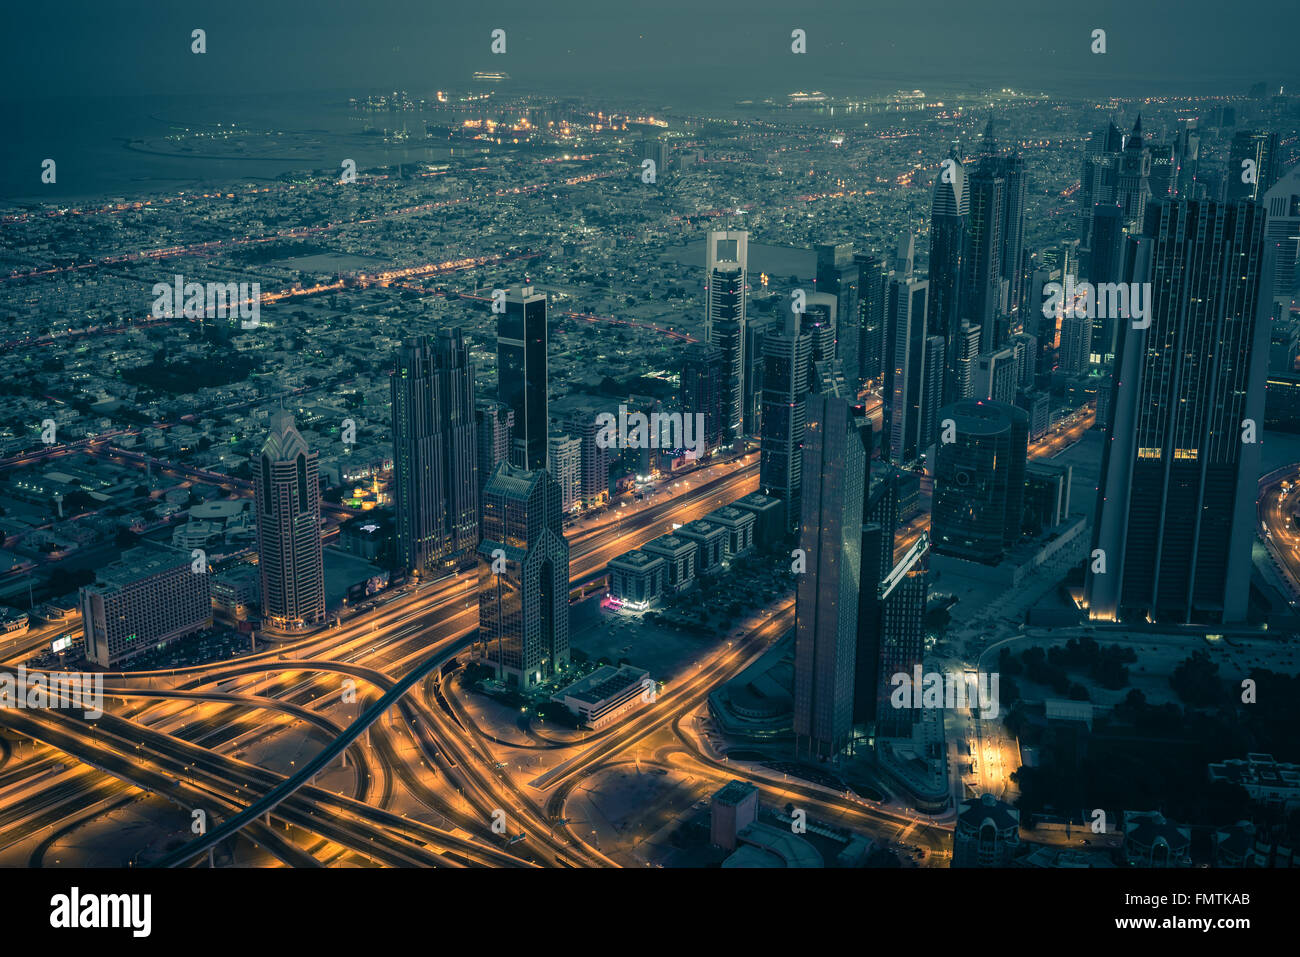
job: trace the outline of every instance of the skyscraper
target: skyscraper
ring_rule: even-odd
[[[1276,132],[1259,130],[1239,130],[1234,135],[1231,145],[1225,179],[1225,201],[1230,202],[1240,199],[1257,200],[1265,195],[1277,181],[1279,170],[1278,136]]]
[[[739,442],[743,438],[745,417],[747,273],[748,231],[709,231],[706,240],[706,296],[705,335],[708,342],[720,348],[725,356],[728,371],[727,388],[724,399],[725,440],[729,443]]]
[[[945,344],[945,368],[942,385],[942,402],[947,403],[958,398],[958,364],[961,351],[958,342],[963,319],[960,301],[963,278],[963,259],[965,252],[969,214],[969,196],[966,186],[966,173],[957,156],[948,159],[935,180],[931,210],[929,271],[930,295],[928,322],[930,334],[942,336]]]
[[[827,758],[846,746],[852,727],[864,492],[866,477],[865,452],[853,408],[847,400],[823,394],[808,397],[809,418],[804,441],[802,471],[806,478],[802,490],[800,542],[808,564],[797,585],[794,702],[794,728],[797,750]]]
[[[1121,154],[1116,183],[1116,203],[1121,209],[1125,225],[1131,229],[1139,228],[1144,221],[1146,207],[1150,194],[1149,179],[1151,171],[1151,154],[1143,142],[1140,114],[1136,119],[1132,131],[1126,139]]]
[[[888,280],[886,264],[881,257],[859,253],[854,258],[859,270],[858,285],[858,309],[856,334],[858,338],[857,367],[848,369],[849,375],[856,375],[855,390],[870,382],[881,383],[887,361],[885,336]],[[847,328],[841,335],[851,334]]]
[[[393,419],[397,555],[402,567],[423,576],[455,571],[470,564],[478,537],[478,494],[473,367],[460,328],[443,329],[432,343],[427,335],[408,338],[399,349],[396,367],[390,379]]]
[[[568,513],[580,501],[582,488],[581,461],[581,439],[561,432],[553,432],[549,438],[547,471],[561,488],[561,509]]]
[[[498,679],[527,689],[567,666],[569,659],[569,547],[562,530],[561,489],[545,470],[527,471],[504,463],[498,466],[485,487],[483,539],[479,547],[479,627],[486,657],[496,667]]]
[[[1123,141],[1122,133],[1113,121],[1108,120],[1107,125],[1094,133],[1087,144],[1081,172],[1081,187],[1078,194],[1079,210],[1079,239],[1084,249],[1091,249],[1094,210],[1097,205],[1114,205],[1116,201],[1116,187]]]
[[[858,288],[859,270],[851,243],[825,243],[814,246],[817,255],[816,276],[816,292],[820,295],[829,295],[834,301],[832,321],[836,329],[836,357],[843,359],[849,375],[856,377],[859,359],[857,330],[852,327],[858,314]],[[822,361],[823,357],[817,357],[815,361]]]
[[[1150,327],[1121,324],[1108,442],[1103,456],[1092,556],[1084,590],[1091,618],[1106,620],[1146,619],[1158,622],[1231,622],[1244,620],[1248,602],[1263,396],[1269,340],[1269,301],[1261,288],[1273,254],[1265,242],[1265,207],[1245,200],[1229,205],[1200,200],[1154,203],[1147,212],[1143,234],[1134,240],[1130,281],[1151,283]]]
[[[1296,166],[1278,180],[1276,184],[1264,194],[1263,204],[1267,212],[1266,241],[1269,247],[1270,270],[1265,277],[1266,286],[1263,295],[1271,299],[1270,315],[1273,320],[1288,318],[1297,285],[1297,265],[1300,259],[1297,253],[1300,245],[1300,166]]]
[[[478,399],[476,403],[476,435],[475,439],[477,464],[476,489],[481,514],[482,491],[497,464],[504,461],[508,462],[513,444],[513,412],[504,403],[491,399]]]
[[[994,159],[981,160],[967,181],[970,211],[962,276],[962,309],[966,320],[982,327],[981,351],[989,351],[1002,343],[1004,322],[1002,305],[1004,238],[1004,219],[1006,212],[1006,179]]]
[[[1121,282],[1123,265],[1123,246],[1125,235],[1125,223],[1123,211],[1119,205],[1111,203],[1094,207],[1092,245],[1088,259],[1088,280],[1096,286],[1103,283]],[[1118,322],[1124,321],[1110,315],[1108,310],[1097,310],[1097,315],[1093,318],[1090,336],[1090,362],[1107,363],[1114,361]],[[1064,322],[1061,334],[1064,338]]]
[[[543,469],[546,464],[548,435],[548,406],[546,297],[528,285],[508,290],[505,303],[506,311],[498,317],[497,335],[498,385],[497,398],[511,409],[514,419],[514,446],[511,463],[523,469]]]
[[[936,553],[989,565],[997,565],[1021,536],[1023,500],[1029,424],[1026,412],[1013,406],[989,401],[962,401],[940,411],[941,422],[951,422],[950,441],[940,441],[936,450],[931,536]]]
[[[721,445],[723,436],[723,398],[726,382],[726,361],[722,350],[707,343],[693,343],[684,350],[680,377],[679,398],[683,415],[703,414],[704,418],[704,440],[707,453],[711,453]]]
[[[780,327],[768,330],[763,337],[764,353],[764,377],[762,385],[762,414],[759,487],[763,493],[782,502],[784,508],[783,529],[791,532],[799,521],[802,456],[800,448],[805,428],[805,409],[811,366],[811,336],[802,329],[804,316],[788,311]]]
[[[584,509],[599,507],[609,501],[610,468],[614,451],[603,445],[596,439],[601,430],[597,421],[597,412],[592,409],[572,411],[564,425],[568,433],[580,439],[581,445],[580,476],[580,500]]]
[[[281,408],[271,415],[271,430],[258,459],[254,482],[263,624],[278,630],[295,630],[324,622],[325,613],[323,558],[320,531],[320,493],[317,452],[309,451],[289,412]]]
[[[892,334],[892,369],[886,383],[890,460],[899,466],[917,460],[933,440],[936,404],[930,401],[940,387],[943,366],[942,337],[925,335],[929,281],[911,278],[894,278],[890,284],[890,306]]]
[[[902,673],[912,675],[915,667],[923,664],[925,652],[925,614],[928,597],[928,573],[921,562],[929,548],[928,536],[923,533],[896,564],[891,561],[886,575],[878,585],[874,596],[875,614],[866,624],[875,629],[860,639],[860,647],[875,650],[874,668],[869,672],[875,687],[868,686],[859,699],[858,706],[863,710],[859,720],[869,720],[871,715],[865,710],[874,703],[877,737],[907,737],[918,715],[915,709],[892,708],[890,697],[892,675]],[[869,681],[867,669],[859,668],[860,680]]]

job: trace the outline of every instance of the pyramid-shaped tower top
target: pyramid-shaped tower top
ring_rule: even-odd
[[[994,133],[994,121],[992,113],[990,113],[984,132],[981,146],[984,153],[992,155],[997,153],[997,145]]]
[[[1136,118],[1134,126],[1125,145],[1125,149],[1141,149],[1143,145],[1143,140],[1141,128],[1141,117],[1139,113]]]
[[[271,426],[270,432],[262,450],[263,455],[274,461],[290,461],[300,454],[309,454],[306,442],[295,426],[293,414],[282,408],[272,413],[270,422]]]

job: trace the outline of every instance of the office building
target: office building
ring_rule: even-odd
[[[154,650],[212,625],[213,612],[209,572],[193,570],[191,552],[143,539],[138,546],[124,551],[118,560],[96,570],[95,582],[80,589],[79,598],[87,659],[103,669],[116,668],[147,651]]]
[[[636,610],[643,610],[658,602],[665,592],[665,582],[667,563],[663,556],[649,552],[634,550],[610,560],[608,567],[610,578],[610,596],[623,606]]]
[[[1251,576],[1256,494],[1269,336],[1269,300],[1263,286],[1271,266],[1272,249],[1264,242],[1266,207],[1244,200],[1229,206],[1199,199],[1153,204],[1134,248],[1130,281],[1151,283],[1150,327],[1121,324],[1115,385],[1110,401],[1110,430],[1102,461],[1092,553],[1084,591],[1091,618],[1103,620],[1148,620],[1161,623],[1234,622],[1245,620]]]
[[[722,350],[707,343],[692,343],[684,350],[680,378],[679,399],[683,415],[703,414],[704,418],[704,445],[707,455],[719,448],[722,443],[724,432],[723,399],[726,388],[727,365]]]
[[[593,409],[580,409],[571,413],[565,423],[566,432],[580,440],[580,461],[579,498],[583,509],[597,508],[608,503],[610,498],[610,473],[615,451],[596,440],[601,430],[597,420],[597,411]]]
[[[476,491],[481,513],[482,490],[497,465],[509,461],[513,442],[513,412],[504,403],[491,399],[478,399],[475,408],[475,442],[477,469],[476,478]]]
[[[890,307],[893,339],[891,372],[886,381],[887,421],[889,432],[889,457],[892,462],[901,465],[916,461],[934,441],[935,414],[939,403],[933,400],[942,391],[943,341],[940,336],[927,336],[925,331],[929,285],[928,281],[909,278],[896,278],[890,282]]]
[[[861,528],[867,469],[865,453],[853,407],[846,399],[817,394],[809,398],[809,419],[803,450],[804,483],[799,541],[807,560],[807,570],[799,576],[796,590],[794,729],[797,753],[829,758],[847,745],[852,727],[861,553]]]
[[[1020,539],[1028,436],[1028,415],[1014,406],[988,401],[965,401],[942,409],[941,419],[953,422],[953,441],[939,443],[936,450],[931,535],[935,552],[987,565],[999,564],[1009,549]]]
[[[888,278],[887,265],[881,257],[859,253],[853,257],[858,267],[857,360],[856,370],[850,367],[849,372],[856,375],[856,388],[860,389],[869,383],[880,384],[889,358],[886,354],[886,312],[888,301]],[[843,335],[851,334],[846,330]]]
[[[512,411],[514,422],[514,446],[510,464],[525,470],[545,469],[549,434],[547,359],[548,340],[546,296],[528,285],[507,290],[504,312],[497,317],[498,399]]]
[[[470,566],[478,537],[478,489],[473,367],[460,329],[443,329],[434,340],[424,336],[408,338],[399,349],[395,369],[390,378],[393,419],[397,557],[400,566],[419,575],[435,577]]]
[[[768,330],[763,337],[764,359],[764,376],[762,388],[763,409],[760,442],[760,467],[759,486],[763,494],[781,501],[785,507],[784,527],[792,531],[798,522],[802,459],[800,450],[805,428],[805,404],[809,389],[811,337],[802,330],[804,316],[788,311],[780,329]]]
[[[748,233],[744,231],[709,231],[706,240],[706,257],[705,270],[706,292],[705,339],[721,350],[725,358],[727,377],[723,403],[725,440],[730,445],[743,439],[746,371],[746,334]]]
[[[1300,244],[1300,166],[1296,166],[1279,179],[1276,184],[1263,194],[1263,204],[1267,213],[1266,239],[1270,268],[1264,279],[1265,287],[1261,295],[1271,299],[1270,316],[1276,326],[1279,320],[1289,320],[1299,277],[1296,266],[1300,260],[1296,250]],[[1286,357],[1269,371],[1277,373],[1288,373],[1293,369],[1295,352],[1291,351],[1288,362]]]
[[[966,187],[966,173],[958,156],[949,156],[935,179],[931,208],[929,271],[930,297],[928,316],[929,332],[943,338],[945,345],[946,367],[942,380],[942,402],[946,404],[959,398],[960,360],[962,353],[960,338],[967,328],[963,320],[960,301],[969,214],[969,194]]]
[[[495,667],[499,680],[528,689],[567,667],[569,656],[569,546],[563,535],[560,486],[543,470],[522,470],[505,463],[498,466],[486,485],[483,507],[483,539],[479,547],[479,630],[487,661]]]
[[[690,589],[695,583],[695,561],[699,546],[698,542],[671,534],[667,534],[653,540],[642,547],[641,551],[648,555],[661,557],[665,560],[663,586],[666,592],[680,593]]]
[[[296,630],[323,623],[325,615],[323,556],[320,532],[320,487],[318,473],[318,453],[309,450],[290,413],[282,409],[272,414],[270,433],[254,466],[254,483],[263,625],[278,630]]]
[[[547,470],[561,488],[561,508],[566,512],[573,511],[582,501],[582,444],[579,438],[563,433],[552,433],[549,438]]]
[[[1230,203],[1240,199],[1246,199],[1256,201],[1265,196],[1278,180],[1279,164],[1278,136],[1276,132],[1256,130],[1239,130],[1234,135],[1230,148],[1225,180],[1225,201]]]
[[[923,564],[929,548],[929,537],[923,533],[898,561],[882,566],[888,571],[875,588],[869,616],[859,620],[858,646],[868,657],[868,662],[858,668],[858,681],[862,683],[860,693],[854,698],[859,721],[871,720],[873,707],[877,738],[908,738],[920,716],[916,709],[893,708],[890,696],[893,675],[903,673],[910,675],[923,664],[925,653],[925,614],[928,598],[928,573]]]
[[[1126,139],[1121,153],[1116,182],[1116,203],[1121,210],[1126,229],[1139,229],[1145,218],[1145,211],[1150,193],[1149,180],[1151,169],[1151,156],[1143,141],[1140,114],[1136,119],[1132,131]]]

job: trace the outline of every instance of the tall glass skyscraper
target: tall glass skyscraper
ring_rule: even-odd
[[[479,629],[487,659],[496,666],[499,679],[528,689],[567,666],[569,659],[569,546],[563,535],[562,490],[545,470],[522,470],[502,462],[485,485],[483,508],[483,539],[479,547]]]
[[[931,210],[929,271],[930,297],[927,323],[930,334],[941,336],[945,344],[945,369],[942,379],[942,402],[946,404],[959,399],[957,362],[960,352],[958,340],[962,319],[960,299],[969,213],[969,196],[966,185],[966,173],[957,156],[951,156],[935,180]]]
[[[460,328],[442,330],[432,343],[427,335],[408,338],[399,349],[396,368],[390,379],[393,418],[397,556],[401,567],[425,576],[454,571],[471,563],[478,538],[478,492],[473,369]]]
[[[324,622],[325,614],[323,558],[320,531],[320,488],[318,474],[318,453],[309,450],[289,411],[281,409],[272,414],[270,433],[256,462],[254,483],[263,623],[277,630],[296,630]]]
[[[769,329],[763,336],[764,364],[759,487],[763,493],[782,502],[785,510],[783,528],[786,533],[792,531],[799,522],[802,456],[800,449],[805,429],[805,408],[811,368],[812,338],[803,328],[804,316],[789,312],[780,326]]]
[[[545,469],[549,435],[548,414],[547,350],[548,338],[545,294],[534,292],[532,285],[507,290],[504,313],[499,316],[497,328],[498,400],[506,404],[514,416],[514,446],[511,463],[524,469]]]
[[[724,396],[724,441],[730,443],[739,442],[743,437],[746,418],[746,328],[748,231],[709,231],[706,238],[706,259],[705,268],[706,296],[705,333],[707,341],[721,349],[725,357],[727,368],[727,387]]]
[[[983,564],[997,565],[1020,537],[1029,425],[1025,411],[1000,402],[968,400],[941,409],[939,419],[953,424],[952,442],[939,441],[936,452],[931,535],[935,552]]]
[[[862,518],[867,470],[865,451],[854,406],[842,398],[814,393],[807,398],[808,419],[803,448],[800,544],[808,565],[797,584],[794,701],[795,752],[828,757],[846,747],[852,729],[862,537]]]
[[[1147,210],[1143,234],[1133,239],[1129,281],[1151,283],[1150,327],[1136,329],[1132,322],[1120,324],[1117,366],[1086,589],[1089,614],[1093,619],[1169,622],[1231,622],[1244,620],[1248,603],[1255,504],[1269,336],[1269,298],[1261,289],[1273,252],[1265,241],[1266,207],[1246,200],[1227,205],[1198,199],[1155,203]]]

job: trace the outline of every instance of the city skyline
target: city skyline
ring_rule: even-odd
[[[1119,932],[1129,918],[1267,922],[1277,874],[1300,861],[1300,321],[1300,75],[1284,47],[1300,12],[1269,3],[1240,20],[1195,0],[1177,13],[1129,4],[1055,10],[996,0],[976,10],[934,0],[894,12],[839,2],[789,10],[766,1],[624,11],[571,0],[481,10],[389,2],[297,12],[201,4],[146,15],[115,2],[62,9],[62,43],[41,14],[15,10],[0,125],[12,130],[0,166],[0,763],[0,873],[34,875],[13,902],[52,929],[149,923],[168,940],[201,869],[219,886],[244,874],[254,895],[222,894],[232,931],[268,899],[286,914],[267,941],[401,912],[411,878],[348,875],[378,869],[566,870],[604,885],[588,910],[627,913],[623,869],[734,886],[724,871],[833,870],[893,871],[875,901],[906,920],[959,900],[961,874],[922,887],[918,870],[996,870],[1035,932],[1039,921]],[[333,892],[354,906],[298,919],[297,895]],[[807,875],[840,888],[808,899],[833,908],[854,878]],[[485,912],[458,883],[438,899]]]

